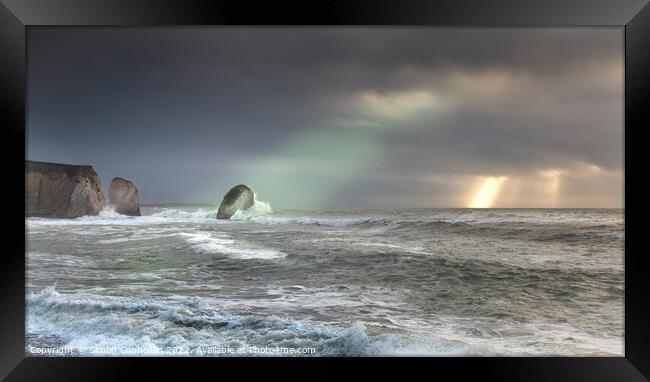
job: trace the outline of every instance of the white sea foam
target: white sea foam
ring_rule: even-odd
[[[158,353],[154,350],[170,346],[187,348],[190,355],[202,355],[195,352],[198,346],[261,346],[314,347],[319,355],[434,355],[443,356],[466,355],[486,356],[501,355],[572,355],[577,353],[622,355],[622,342],[588,335],[578,328],[563,324],[512,324],[509,329],[501,324],[501,329],[489,335],[477,328],[482,323],[480,318],[465,320],[455,317],[442,317],[425,322],[391,317],[396,327],[391,333],[377,334],[378,324],[371,322],[361,323],[356,321],[345,324],[320,324],[307,319],[293,319],[286,315],[279,317],[274,315],[254,316],[219,312],[220,306],[217,302],[200,298],[184,298],[161,300],[92,295],[88,293],[59,293],[52,287],[28,296],[27,331],[31,333],[55,336],[67,346],[77,349],[99,349],[94,355],[124,356],[128,353],[102,353],[102,349],[138,348],[146,350],[141,355],[175,355]],[[543,348],[528,345],[543,341],[548,345]],[[567,345],[567,338],[572,338],[572,345]]]
[[[196,211],[189,212],[177,209],[169,208],[163,208],[151,214],[145,217],[156,218],[183,219],[197,219],[216,218],[217,210],[207,210],[200,208]]]
[[[255,193],[254,198],[254,204],[249,208],[245,210],[239,210],[234,213],[230,220],[252,220],[269,215],[273,212],[273,210],[269,202],[262,201],[257,199],[257,195]]]
[[[453,354],[462,352],[443,340],[425,342],[400,335],[369,336],[367,326],[358,322],[342,326],[334,326],[270,315],[260,317],[219,314],[211,306],[197,299],[188,309],[174,301],[145,301],[114,297],[58,293],[52,288],[47,288],[39,293],[28,296],[28,315],[27,328],[29,332],[57,336],[69,347],[94,351],[83,355],[97,355],[120,356],[129,355],[111,350],[129,348],[145,349],[140,355],[162,355],[155,350],[169,346],[187,348],[190,355],[199,355],[195,351],[198,346],[264,346],[309,347],[317,350],[317,355],[382,355],[415,353],[430,354]]]
[[[256,246],[242,242],[238,242],[228,237],[226,234],[203,231],[189,233],[180,233],[179,235],[185,238],[186,242],[190,244],[193,249],[201,253],[214,254],[225,254],[233,258],[244,259],[276,259],[285,257],[286,253],[273,249]]]

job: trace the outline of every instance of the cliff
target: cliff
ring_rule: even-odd
[[[97,174],[91,166],[59,164],[55,163],[39,162],[26,160],[25,167],[25,217],[73,218],[88,215],[98,215],[105,203],[100,180]]]
[[[141,216],[139,204],[139,191],[131,181],[116,176],[112,181],[109,188],[109,200],[112,206],[113,205],[116,212],[120,214],[132,216]]]

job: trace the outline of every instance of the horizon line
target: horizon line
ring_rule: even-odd
[[[485,208],[450,206],[445,207],[433,206],[411,206],[413,207],[364,208],[279,208],[276,210],[293,210],[316,211],[328,210],[332,211],[343,210],[389,210],[412,209],[464,209],[487,210],[523,209],[545,209],[549,210],[572,209],[620,209],[624,210],[625,206],[619,207],[601,207],[597,206],[593,207],[483,207]],[[218,203],[166,201],[164,202],[141,202],[140,207],[178,206],[193,206],[218,207]]]

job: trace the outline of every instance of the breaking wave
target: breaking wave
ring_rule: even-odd
[[[321,324],[308,320],[300,320],[285,316],[244,315],[219,311],[218,305],[198,297],[180,300],[139,299],[78,293],[72,294],[57,292],[52,286],[37,293],[27,296],[27,330],[33,335],[54,336],[65,346],[81,351],[91,349],[91,355],[119,356],[130,354],[102,353],[106,349],[132,348],[145,349],[140,355],[162,355],[155,350],[170,347],[185,350],[187,355],[197,356],[226,354],[207,354],[199,351],[207,342],[213,347],[261,347],[266,348],[279,347],[312,348],[317,356],[425,355],[451,356],[458,355],[488,356],[527,354],[512,342],[520,338],[522,343],[537,337],[541,328],[535,326],[517,327],[499,332],[490,338],[478,329],[473,332],[446,325],[435,330],[418,334],[398,332],[379,334],[371,326],[357,322],[340,325]],[[557,326],[544,329],[556,342],[570,334],[578,341],[590,344],[586,353],[605,355],[609,352],[616,354],[616,343],[582,335],[569,326]]]
[[[457,354],[494,355],[495,351],[484,345],[473,346],[458,340],[447,340],[441,337],[417,338],[401,334],[383,335],[372,335],[366,326],[358,322],[343,326],[333,326],[275,316],[247,316],[219,313],[211,304],[195,299],[185,306],[172,302],[135,300],[105,296],[59,293],[53,288],[47,288],[38,293],[28,296],[28,329],[30,333],[57,337],[65,346],[81,350],[93,349],[93,355],[104,355],[113,356],[126,354],[102,353],[105,349],[130,348],[151,349],[141,355],[159,355],[154,349],[170,347],[187,349],[187,354],[197,356],[206,355],[196,351],[207,343],[217,347],[274,347],[313,348],[318,356],[353,356],[399,354],[424,354],[453,355]]]
[[[239,210],[234,213],[230,220],[254,220],[257,218],[266,216],[273,213],[273,210],[269,202],[262,201],[257,199],[257,195],[255,193],[254,198],[254,203],[251,207],[246,210]]]
[[[224,233],[216,233],[205,231],[200,231],[191,233],[180,233],[179,235],[183,237],[188,244],[195,250],[202,253],[213,254],[225,254],[233,258],[242,259],[276,259],[286,257],[285,253],[274,249],[257,246],[234,240]]]

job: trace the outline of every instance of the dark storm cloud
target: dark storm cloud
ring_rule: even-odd
[[[357,166],[362,175],[340,177],[333,168],[353,167],[363,160],[349,153],[339,154],[339,161],[319,163],[304,169],[307,176],[331,165],[332,182],[341,182],[321,203],[328,204],[347,194],[346,206],[358,204],[366,190],[376,200],[392,200],[399,187],[393,174],[408,174],[414,186],[431,174],[505,176],[529,176],[547,168],[568,168],[578,163],[592,164],[607,170],[622,171],[622,30],[609,28],[532,29],[352,28],[203,28],[36,28],[29,31],[28,155],[30,159],[93,164],[106,182],[119,175],[133,178],[140,185],[144,201],[212,199],[243,177],[258,183],[260,190],[274,190],[268,198],[287,208],[293,197],[283,195],[263,174],[270,164],[285,160],[287,169],[303,167],[308,159],[337,155],[335,147],[322,148],[308,136],[347,134],[345,129],[359,129],[358,138],[376,146],[367,150],[368,163]],[[451,184],[429,183],[432,204],[443,205]],[[439,99],[441,107],[434,113],[409,112],[409,104],[436,106]],[[281,183],[294,171],[274,172]],[[304,200],[305,207],[320,203]]]

